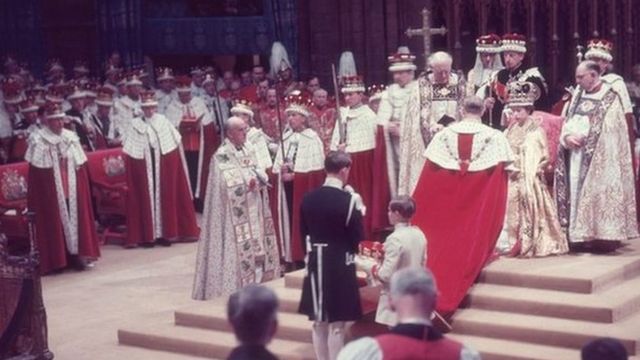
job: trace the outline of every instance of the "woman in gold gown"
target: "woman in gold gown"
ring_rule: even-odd
[[[556,208],[543,174],[549,159],[546,135],[540,124],[541,119],[532,117],[533,105],[535,98],[535,85],[528,82],[518,82],[510,85],[509,94],[510,123],[505,133],[514,154],[514,161],[513,165],[516,169],[510,174],[507,211],[505,224],[506,242],[502,239],[501,253],[509,256],[536,257],[568,253],[568,243],[559,223]]]

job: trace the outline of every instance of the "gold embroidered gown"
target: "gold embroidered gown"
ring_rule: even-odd
[[[560,226],[555,205],[551,196],[549,189],[543,179],[543,172],[548,160],[548,148],[545,133],[539,124],[541,119],[530,117],[523,123],[514,122],[508,128],[505,133],[515,157],[514,165],[519,171],[512,175],[509,182],[506,228],[508,247],[507,253],[512,256],[529,257],[538,257],[568,253],[568,244],[565,235]]]

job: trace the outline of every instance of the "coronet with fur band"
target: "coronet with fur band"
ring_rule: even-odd
[[[358,75],[351,76],[346,76],[342,78],[342,82],[341,93],[345,94],[350,93],[357,93],[359,92],[364,93],[366,90],[366,88],[362,77]]]
[[[476,53],[495,54],[500,53],[502,50],[501,38],[495,34],[489,34],[480,36],[476,40]]]
[[[285,102],[288,104],[285,110],[285,114],[296,113],[301,115],[308,118],[311,114],[308,109],[310,105],[310,101],[302,96],[300,95],[292,95],[285,98]]]
[[[391,72],[404,71],[415,71],[417,67],[414,63],[416,57],[410,53],[409,48],[405,46],[399,47],[397,52],[389,56],[388,57],[389,66],[388,70]]]
[[[253,117],[254,113],[252,109],[252,104],[248,101],[241,99],[236,102],[230,110],[230,111],[232,115],[240,114],[244,114]]]
[[[515,33],[510,33],[512,34],[507,34],[502,37],[501,44],[501,52],[511,52],[526,53],[527,49],[526,48],[526,39],[524,35],[519,34]]]

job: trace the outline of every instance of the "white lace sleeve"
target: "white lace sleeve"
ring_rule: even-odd
[[[338,355],[337,360],[382,360],[383,356],[382,352],[376,340],[370,337],[364,337],[349,343],[342,349]]]

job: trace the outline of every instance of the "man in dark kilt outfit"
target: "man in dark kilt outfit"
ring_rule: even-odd
[[[307,194],[301,203],[301,230],[307,252],[307,275],[304,280],[299,312],[308,315],[313,324],[313,343],[317,358],[321,360],[336,359],[338,353],[344,344],[344,334],[346,322],[358,320],[362,314],[354,257],[358,250],[358,245],[363,237],[362,215],[361,211],[362,203],[359,194],[347,192],[344,188],[349,176],[351,160],[347,152],[331,151],[325,159],[325,169],[327,177],[323,186]]]

